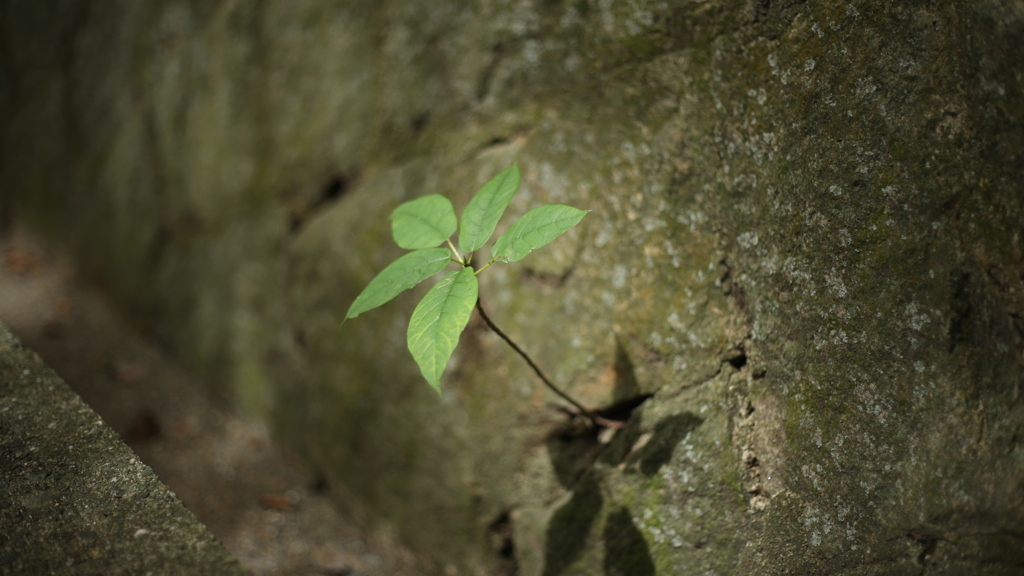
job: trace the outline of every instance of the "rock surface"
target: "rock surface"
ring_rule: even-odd
[[[275,430],[449,573],[596,574],[898,574],[922,572],[1015,574],[1024,560],[1024,319],[1023,85],[1024,5],[1019,1],[870,3],[863,1],[416,1],[326,3],[266,0],[253,7],[238,2],[68,3],[55,13],[39,2],[7,5],[0,105],[6,127],[2,165],[4,212],[74,246],[83,264],[187,360]],[[586,405],[634,407],[629,425],[609,439],[567,424],[528,369],[479,323],[471,323],[438,397],[422,382],[404,347],[411,296],[340,327],[345,310],[364,284],[400,252],[391,246],[386,216],[399,202],[429,193],[451,194],[458,210],[482,183],[515,160],[525,176],[510,217],[549,201],[593,210],[575,233],[515,266],[493,267],[481,276],[482,299],[494,320]]]
[[[98,574],[121,575],[158,574],[243,575],[245,571],[122,441],[120,437],[33,353],[26,348],[0,323],[0,535],[0,574]]]

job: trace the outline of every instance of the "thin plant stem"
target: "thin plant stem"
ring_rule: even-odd
[[[589,410],[557,387],[543,372],[525,351],[524,351],[500,329],[496,326],[483,309],[479,297],[475,307],[489,328],[510,346],[516,352],[523,358],[541,380],[550,390],[573,406],[583,415],[590,419],[593,424],[606,427],[621,428],[624,424],[620,422],[606,419]]]
[[[454,245],[449,238],[445,240],[455,256],[454,261],[464,266],[468,265],[468,262],[466,258],[464,258],[462,254],[460,254]]]
[[[491,259],[487,264],[486,264],[482,267],[474,272],[474,275],[478,275],[484,270],[498,260],[496,260]]]

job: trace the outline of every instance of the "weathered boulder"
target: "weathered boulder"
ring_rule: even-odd
[[[32,352],[24,348],[4,325],[0,324],[0,574],[64,575],[81,574],[132,575],[144,574],[241,575],[246,572],[135,454],[108,425]]]
[[[1013,575],[1024,561],[1024,400],[1024,245],[1024,125],[1024,2],[587,1],[267,2],[189,2],[5,6],[3,177],[7,213],[74,245],[83,263],[183,357],[273,427],[333,482],[361,496],[376,519],[394,523],[407,541],[455,573],[484,573],[517,565],[522,574],[902,574],[922,571]],[[385,217],[399,202],[429,193],[449,193],[460,208],[481,183],[515,160],[525,173],[511,216],[548,201],[593,210],[575,233],[515,266],[493,267],[481,275],[482,297],[494,320],[586,405],[635,407],[628,427],[608,439],[566,424],[528,368],[479,323],[470,325],[437,397],[421,380],[404,347],[411,296],[340,326],[347,306],[367,281],[396,256]]]

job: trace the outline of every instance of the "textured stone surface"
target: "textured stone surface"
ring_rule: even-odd
[[[1018,1],[952,2],[547,1],[353,2],[266,2],[68,3],[60,12],[39,3],[5,5],[2,107],[7,126],[2,167],[7,211],[78,246],[83,263],[185,358],[288,439],[331,479],[365,498],[375,514],[444,567],[472,574],[518,566],[523,574],[898,574],[914,572],[1013,574],[1024,560],[1024,402],[1024,249],[1022,238],[1024,4]],[[493,267],[481,276],[482,299],[496,322],[521,342],[556,379],[592,407],[646,398],[625,429],[609,440],[566,425],[528,369],[479,323],[471,323],[437,397],[420,379],[403,346],[412,296],[339,327],[347,306],[366,282],[395,256],[385,217],[399,202],[429,193],[451,194],[458,210],[477,187],[514,160],[525,173],[512,215],[549,201],[593,210],[573,234],[514,267]],[[43,34],[25,33],[32,22],[45,22]]]
[[[0,535],[0,574],[203,574],[214,575],[246,573],[228,553],[122,441],[119,436],[33,353],[27,350],[0,323]]]

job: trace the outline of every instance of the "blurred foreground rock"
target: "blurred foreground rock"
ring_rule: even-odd
[[[0,323],[0,574],[35,575],[138,575],[142,574],[221,575],[246,574],[244,570],[122,441],[120,437],[51,370]]]

